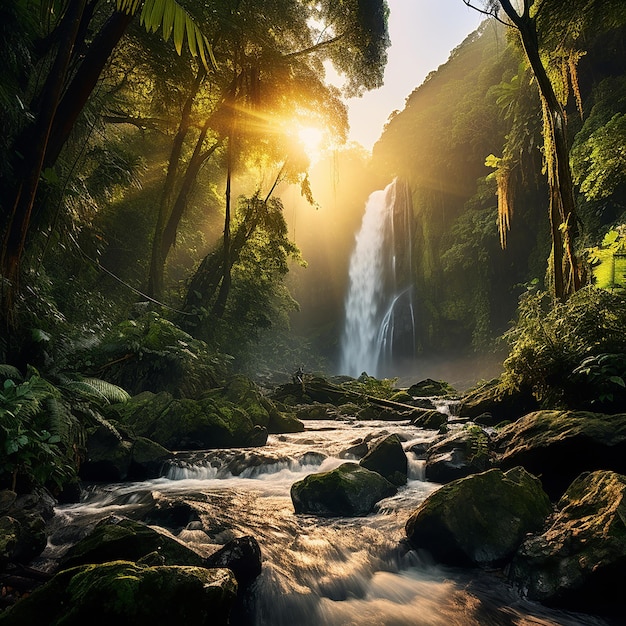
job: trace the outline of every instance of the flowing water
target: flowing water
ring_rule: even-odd
[[[410,626],[605,625],[600,618],[551,610],[520,599],[497,572],[471,571],[442,567],[431,562],[427,554],[414,552],[403,543],[404,525],[412,510],[439,486],[425,481],[423,463],[408,451],[410,477],[407,486],[401,488],[396,496],[381,501],[376,512],[361,518],[325,518],[294,514],[290,496],[290,485],[311,473],[331,469],[346,461],[342,452],[359,441],[389,433],[398,433],[407,451],[415,444],[428,442],[434,435],[403,422],[361,422],[348,420],[306,422],[306,432],[272,436],[263,448],[179,453],[162,478],[141,483],[89,486],[81,503],[59,507],[55,519],[56,526],[39,566],[52,566],[69,545],[104,517],[117,514],[140,520],[156,503],[185,501],[198,512],[200,521],[175,532],[179,538],[207,556],[229,539],[250,534],[260,542],[264,569],[253,585],[245,610],[238,611],[231,622],[236,626]]]
[[[345,325],[342,338],[340,372],[357,377],[364,371],[375,378],[387,375],[396,358],[413,356],[416,343],[415,325],[414,289],[411,282],[412,262],[412,237],[411,233],[412,211],[410,196],[406,185],[395,180],[383,190],[372,193],[367,202],[360,231],[357,235],[349,269],[349,286],[345,307]]]

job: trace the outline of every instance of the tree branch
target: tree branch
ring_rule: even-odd
[[[470,0],[462,0],[465,5],[470,8],[480,13],[490,17],[494,19],[507,27],[511,27],[511,23],[507,22],[503,20],[497,15],[497,11],[491,11],[483,9],[472,4]]]

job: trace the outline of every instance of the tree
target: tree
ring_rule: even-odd
[[[509,20],[506,24],[516,29],[539,91],[543,111],[544,129],[544,152],[549,190],[549,215],[551,231],[552,249],[550,260],[554,294],[557,299],[564,300],[581,287],[581,274],[574,247],[574,241],[578,228],[573,184],[569,161],[569,151],[567,131],[567,119],[562,105],[542,58],[542,44],[547,39],[543,37],[541,14],[543,10],[550,13],[552,0],[523,0],[520,11],[508,0],[490,0],[483,11],[499,20],[500,8]],[[501,204],[500,210],[506,214],[500,223],[508,223],[510,207],[508,203]],[[466,5],[475,8],[469,0],[463,0]],[[501,176],[500,181],[507,181],[506,176]]]
[[[0,274],[3,280],[1,296],[5,320],[12,324],[16,297],[19,287],[21,262],[30,236],[38,225],[34,224],[41,213],[36,210],[36,201],[43,174],[56,164],[62,149],[93,90],[113,50],[122,37],[132,19],[142,7],[141,18],[147,29],[155,31],[162,26],[166,40],[173,34],[174,43],[179,53],[185,41],[193,54],[199,54],[205,63],[208,49],[206,40],[186,11],[174,0],[117,0],[111,10],[111,4],[100,0],[61,0],[57,2],[43,1],[12,0],[4,10],[28,37],[25,47],[26,69],[16,77],[9,74],[2,77],[4,82],[22,87],[14,96],[23,110],[19,125],[12,129],[12,138],[7,144],[7,174],[1,182],[0,231],[2,246],[0,257]],[[33,13],[39,16],[36,22],[30,17]],[[28,25],[19,22],[28,18]]]

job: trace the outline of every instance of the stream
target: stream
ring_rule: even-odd
[[[409,482],[394,496],[380,502],[376,513],[360,518],[325,518],[294,514],[290,496],[290,485],[311,473],[329,470],[346,461],[342,452],[360,440],[397,432],[406,450],[416,444],[430,441],[436,435],[403,422],[345,421],[307,421],[305,432],[270,436],[266,447],[178,453],[161,478],[139,483],[86,485],[81,503],[57,507],[48,545],[37,566],[51,569],[72,543],[88,532],[100,519],[112,515],[141,519],[158,502],[185,502],[191,504],[201,523],[193,522],[174,534],[202,554],[209,555],[230,539],[244,535],[254,535],[261,547],[264,569],[255,582],[244,609],[232,616],[234,626],[319,626],[490,625],[604,625],[608,623],[596,617],[553,610],[520,598],[507,584],[500,571],[464,570],[436,565],[426,555],[408,549],[403,543],[404,525],[411,512],[439,485],[424,481],[424,464],[409,451]]]

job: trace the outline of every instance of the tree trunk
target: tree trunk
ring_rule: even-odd
[[[7,216],[4,227],[2,251],[0,258],[0,268],[1,274],[7,282],[3,294],[3,312],[8,322],[13,318],[15,299],[19,286],[20,266],[31,224],[32,212],[45,159],[51,132],[63,90],[66,83],[71,56],[86,5],[86,0],[74,0],[68,4],[59,29],[59,45],[39,101],[39,110],[33,126],[28,129],[16,143],[15,150],[23,159],[20,165],[15,168],[15,177],[19,182],[10,201],[11,210]]]
[[[183,107],[178,128],[172,144],[166,177],[161,195],[152,246],[150,267],[148,279],[147,292],[148,296],[159,299],[163,294],[163,275],[166,255],[163,250],[163,233],[170,215],[170,209],[175,190],[176,180],[178,174],[183,145],[189,129],[192,106],[201,84],[206,74],[205,69],[201,68],[198,73]]]
[[[231,218],[231,185],[232,163],[232,133],[229,138],[228,153],[227,181],[226,186],[226,199],[223,244],[223,274],[219,292],[215,303],[212,312],[217,319],[221,319],[224,315],[226,304],[232,281],[231,272],[232,267],[230,226]]]
[[[525,0],[523,14],[518,14],[508,0],[500,0],[502,8],[519,31],[523,47],[536,80],[544,109],[544,145],[550,194],[549,201],[549,213],[552,241],[551,266],[555,298],[565,300],[582,286],[574,247],[574,239],[577,233],[576,205],[569,161],[569,149],[567,137],[567,126],[564,112],[541,60],[535,19],[531,17],[529,11],[533,1]]]

